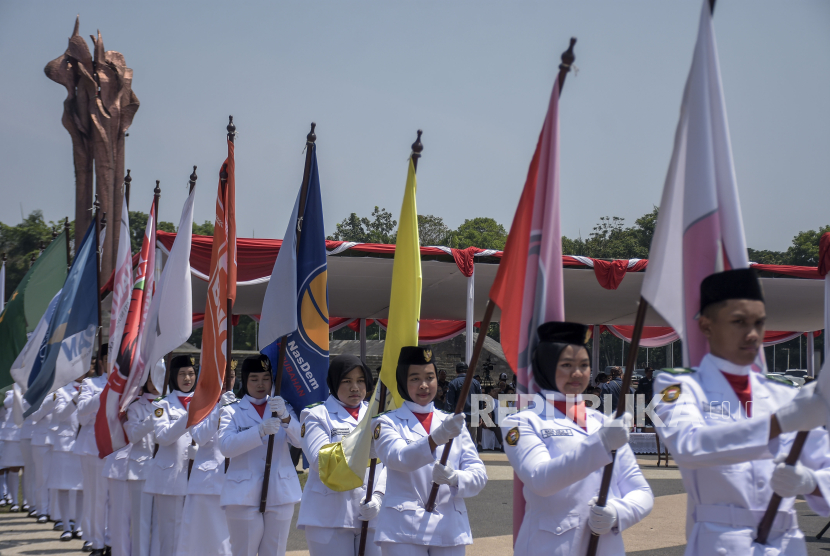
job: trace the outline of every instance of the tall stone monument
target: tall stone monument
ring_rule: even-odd
[[[64,86],[67,90],[62,119],[62,123],[72,138],[76,184],[75,229],[75,245],[79,245],[92,219],[93,187],[93,167],[95,176],[95,191],[101,204],[101,210],[107,213],[109,222],[102,252],[101,275],[105,281],[112,272],[121,228],[122,181],[125,173],[124,164],[125,135],[139,106],[139,101],[132,89],[133,70],[126,67],[123,55],[115,51],[105,51],[100,31],[91,37],[94,48],[94,58],[85,40],[79,35],[79,18],[76,18],[74,30],[65,53],[46,65],[45,72],[48,78]]]

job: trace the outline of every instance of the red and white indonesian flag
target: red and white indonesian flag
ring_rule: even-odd
[[[216,214],[203,333],[200,372],[194,395],[188,409],[188,427],[201,422],[213,410],[220,396],[225,375],[227,356],[229,320],[228,301],[232,304],[236,296],[236,278],[237,274],[235,208],[235,183],[234,144],[228,140],[228,156],[219,173],[227,172],[227,179],[224,183],[220,177],[216,205]]]
[[[120,347],[130,303],[130,298],[133,284],[132,279],[133,275],[129,221],[129,213],[125,195],[122,204],[122,214],[120,224],[120,232],[115,271],[113,279],[113,289],[108,347],[108,353],[114,355],[109,357],[106,372],[109,377],[116,362],[116,356]],[[103,245],[103,241],[99,241],[99,245]]]
[[[162,357],[182,345],[192,334],[192,297],[191,274],[189,259],[191,250],[193,215],[195,196],[195,187],[184,204],[176,237],[152,298],[146,319],[140,353],[141,378],[134,383],[136,391],[128,391],[122,399],[121,408],[123,412],[139,392],[137,388],[144,384],[151,370]],[[155,387],[161,391],[165,385],[154,381]]]
[[[116,352],[110,353],[109,357],[115,360],[113,370],[109,375],[108,382],[100,396],[100,404],[95,423],[95,434],[100,458],[104,457],[128,444],[120,419],[122,411],[122,397],[131,396],[130,402],[141,385],[142,371],[139,352],[142,342],[146,319],[154,286],[155,250],[155,203],[152,203],[140,252],[138,266],[132,288],[130,300],[119,348]]]
[[[560,85],[557,77],[551,96],[548,110],[511,228],[497,275],[489,294],[490,299],[501,309],[501,341],[507,361],[516,374],[520,394],[533,394],[539,391],[531,371],[531,357],[537,341],[537,327],[546,321],[564,321],[564,301],[559,196],[559,131],[558,108]],[[513,519],[514,541],[523,520],[525,504],[522,492],[522,482],[514,475],[513,498]]]
[[[684,366],[697,366],[708,350],[706,339],[699,330],[696,321],[700,303],[700,282],[709,275],[728,269],[747,268],[749,264],[727,121],[726,112],[709,1],[705,0],[702,7],[698,36],[691,68],[686,84],[673,152],[663,192],[656,228],[649,255],[649,263],[644,279],[641,296],[673,327],[683,341]]]

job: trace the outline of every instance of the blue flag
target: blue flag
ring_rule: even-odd
[[[280,395],[298,411],[313,403],[323,401],[328,397],[327,378],[329,354],[329,339],[327,281],[327,267],[321,194],[315,146],[311,145],[311,165],[304,214],[302,219],[299,250],[297,246],[298,213],[301,193],[297,197],[290,221],[264,298],[260,328],[260,343],[267,346],[261,352],[269,357],[276,373],[281,336],[287,343],[286,355],[283,369]]]
[[[30,407],[23,416],[27,416],[38,409],[46,396],[83,375],[89,370],[98,324],[97,303],[98,287],[97,264],[97,239],[94,220],[86,233],[73,262],[48,328],[28,380],[28,389],[24,396]]]

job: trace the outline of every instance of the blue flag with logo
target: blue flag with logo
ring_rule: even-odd
[[[309,405],[324,400],[328,397],[327,378],[329,359],[329,321],[327,287],[327,266],[321,193],[315,145],[311,145],[311,163],[303,217],[298,220],[301,190],[297,197],[264,299],[260,324],[260,345],[267,346],[260,351],[269,357],[276,372],[281,337],[287,344],[280,395],[298,411]],[[297,232],[300,228],[299,248],[297,248]]]
[[[76,254],[37,356],[28,379],[28,389],[24,396],[30,407],[23,416],[27,416],[38,409],[47,395],[77,379],[89,370],[98,324],[97,302],[98,288],[97,263],[97,238],[93,219]]]

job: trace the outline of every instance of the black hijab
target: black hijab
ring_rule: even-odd
[[[423,365],[432,364],[435,369],[432,351],[430,348],[423,348],[419,346],[406,346],[401,348],[396,370],[396,379],[398,392],[403,399],[410,402],[414,401],[409,397],[407,386],[408,370],[411,365]]]
[[[373,378],[370,370],[359,358],[353,355],[341,354],[331,359],[328,370],[327,385],[332,396],[339,400],[337,393],[340,383],[347,374],[356,368],[361,368],[365,379],[367,392],[371,392],[373,387]]]
[[[578,323],[562,322],[549,322],[540,326],[537,330],[539,341],[533,353],[532,366],[534,380],[541,389],[559,392],[555,379],[558,362],[562,352],[570,345],[585,348],[588,339],[589,327]]]

